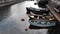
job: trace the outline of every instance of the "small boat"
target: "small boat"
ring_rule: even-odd
[[[27,9],[27,12],[26,12],[29,18],[29,21],[30,25],[41,27],[45,27],[54,26],[56,25],[56,22],[54,17],[49,15],[50,12],[48,10],[44,9],[45,10],[41,9],[38,9],[30,7],[25,8]]]

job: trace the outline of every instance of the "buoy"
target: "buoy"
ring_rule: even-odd
[[[21,20],[21,21],[25,21],[23,17]]]
[[[28,28],[25,28],[25,31],[28,31]]]

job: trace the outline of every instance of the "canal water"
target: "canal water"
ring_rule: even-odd
[[[16,4],[2,7],[0,7],[0,34],[60,34],[60,26],[58,26],[50,28],[43,28],[45,27],[41,28],[41,27],[38,29],[29,29],[30,23],[29,25],[28,19],[29,19],[27,15],[26,14],[26,7],[30,7],[31,5],[31,7],[40,8],[36,6],[38,5],[34,5],[34,1],[26,1]],[[21,21],[21,19],[24,19],[26,21]],[[27,28],[27,31],[24,30]],[[34,27],[33,26],[33,28],[34,28]]]

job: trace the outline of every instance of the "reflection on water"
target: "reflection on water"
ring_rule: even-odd
[[[3,6],[5,7],[0,7],[0,21],[2,21],[2,20],[7,18],[9,16],[10,12],[10,6]]]
[[[44,33],[45,32],[46,34],[60,34],[60,27],[59,27],[60,25],[57,25],[52,27],[36,27],[36,26],[33,26],[31,25],[29,26],[29,29],[34,29],[34,30],[41,30],[41,32],[43,32]],[[45,31],[44,31],[45,28]],[[47,33],[46,30],[47,30]],[[43,30],[43,31],[42,31]],[[44,31],[44,32],[43,31]]]

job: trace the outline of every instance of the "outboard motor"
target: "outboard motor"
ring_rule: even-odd
[[[46,8],[46,6],[44,5],[48,4],[48,0],[40,0],[39,2],[38,0],[38,5],[39,7]]]

